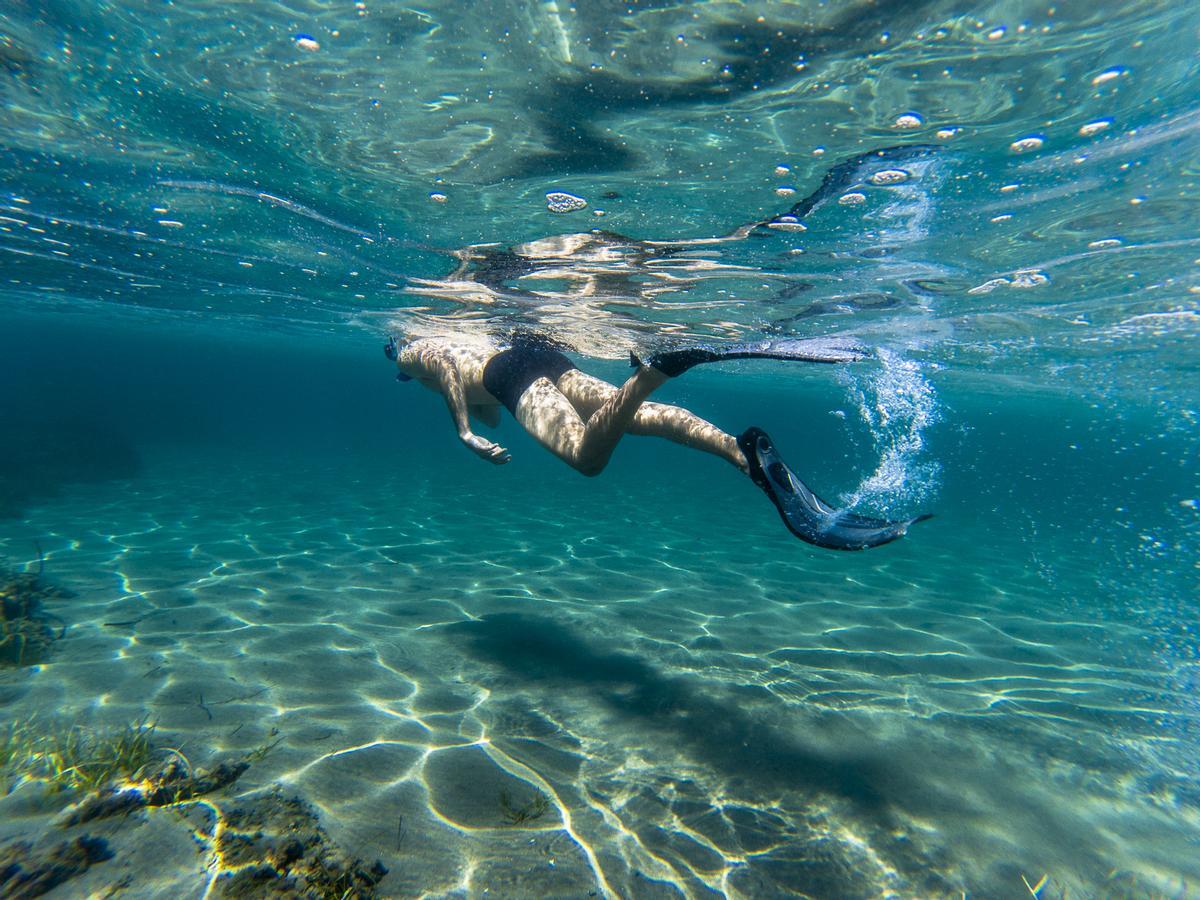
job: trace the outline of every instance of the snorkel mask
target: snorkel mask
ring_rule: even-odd
[[[384,354],[386,358],[392,361],[397,361],[398,355],[398,343],[396,338],[393,334],[388,340],[384,347]],[[397,373],[396,380],[402,382],[412,381],[412,377],[403,373]]]

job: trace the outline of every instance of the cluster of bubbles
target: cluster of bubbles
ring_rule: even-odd
[[[546,197],[548,210],[555,213],[565,213],[577,211],[586,208],[588,204],[585,199],[565,192],[547,192]]]
[[[898,131],[913,131],[924,127],[925,121],[920,112],[908,111],[895,117],[891,124],[891,128]],[[1010,151],[1019,154],[1033,152],[1039,150],[1045,145],[1046,139],[1043,135],[1031,134],[1013,141],[1010,145]],[[1130,70],[1124,66],[1114,66],[1097,73],[1091,80],[1092,87],[1100,87],[1130,74]],[[1108,129],[1114,123],[1112,118],[1103,118],[1092,121],[1080,126],[1078,133],[1084,137],[1092,137]],[[956,136],[961,130],[958,126],[947,126],[937,130],[936,137],[940,140],[948,140]],[[1000,25],[987,34],[988,40],[998,40],[1006,34],[1006,28]]]
[[[877,352],[880,364],[874,371],[853,373],[848,368],[840,373],[862,421],[868,426],[879,461],[874,471],[855,489],[842,497],[845,507],[852,507],[864,502],[883,513],[895,510],[906,515],[931,497],[938,484],[941,466],[935,461],[923,459],[926,429],[939,420],[939,408],[933,387],[924,376],[920,363],[881,347]]]

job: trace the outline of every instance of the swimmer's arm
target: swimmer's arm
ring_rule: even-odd
[[[469,419],[469,408],[466,398],[462,377],[454,360],[448,354],[440,353],[429,354],[428,361],[436,377],[438,387],[446,402],[460,438],[465,445],[482,458],[496,464],[507,463],[511,457],[506,449],[473,433],[470,428]]]

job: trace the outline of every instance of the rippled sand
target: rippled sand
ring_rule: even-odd
[[[1099,623],[1072,601],[1089,576],[1061,558],[1054,590],[996,535],[980,575],[978,536],[935,519],[901,543],[864,557],[819,553],[790,539],[756,491],[713,461],[710,478],[641,491],[631,466],[591,482],[540,465],[498,473],[451,465],[440,473],[250,457],[223,465],[194,459],[155,460],[138,480],[79,487],[15,520],[0,521],[0,553],[25,561],[36,536],[47,550],[46,576],[79,594],[51,610],[70,625],[47,666],[0,672],[0,700],[13,717],[55,713],[96,727],[152,716],[161,740],[202,764],[225,752],[245,753],[281,739],[217,804],[280,784],[316,805],[332,838],[352,854],[387,865],[383,896],[497,896],[1015,896],[1047,874],[1045,897],[1122,893],[1186,896],[1200,875],[1186,835],[1196,833],[1196,797],[1164,761],[1174,711],[1185,707],[1166,672],[1147,667],[1137,623]],[[132,890],[198,897],[220,869],[186,815],[164,808],[103,826],[117,855],[62,890],[102,890],[132,876]],[[41,835],[62,798],[45,800],[27,786],[0,801],[0,838]]]

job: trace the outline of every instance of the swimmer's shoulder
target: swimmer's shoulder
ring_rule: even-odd
[[[422,369],[430,370],[434,368],[438,359],[449,357],[460,369],[473,369],[483,366],[501,349],[494,340],[486,336],[470,335],[466,336],[437,336],[418,338],[409,342],[404,349],[402,360],[404,364]]]

